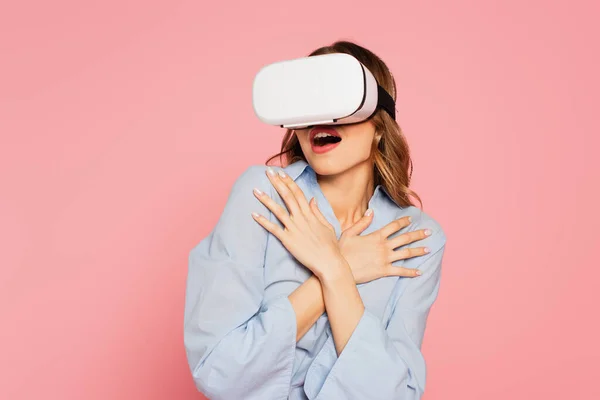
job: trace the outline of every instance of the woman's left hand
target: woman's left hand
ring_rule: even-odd
[[[256,213],[252,214],[255,220],[280,240],[289,252],[301,263],[312,271],[314,275],[321,279],[324,275],[330,272],[338,272],[334,269],[347,264],[341,253],[333,226],[327,221],[318,208],[314,196],[308,203],[300,187],[286,174],[281,170],[277,173],[268,166],[267,176],[284,201],[289,212],[266,194],[255,188],[254,195],[283,223],[284,229],[263,216]]]

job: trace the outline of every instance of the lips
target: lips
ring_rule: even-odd
[[[311,148],[314,154],[324,154],[332,150],[338,146],[341,141],[341,137],[335,129],[331,127],[327,126],[315,126],[309,133]],[[315,135],[322,132],[323,132],[339,138],[338,142],[331,143],[327,143],[322,145],[315,145]]]

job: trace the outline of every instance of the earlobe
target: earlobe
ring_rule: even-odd
[[[375,134],[374,140],[376,144],[377,145],[378,145],[381,139],[382,136],[383,135],[377,132]]]

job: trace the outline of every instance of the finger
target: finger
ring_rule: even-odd
[[[416,247],[414,248],[406,248],[399,250],[391,251],[388,262],[393,262],[398,260],[402,260],[418,256],[424,255],[429,253],[429,249],[426,247]]]
[[[392,265],[391,265],[387,268],[386,272],[387,276],[394,276],[411,277],[415,277],[419,276],[423,273],[422,272],[416,268],[397,267]]]
[[[392,250],[403,245],[417,241],[425,238],[431,235],[431,229],[422,229],[418,230],[404,233],[393,238],[388,240],[388,245]]]
[[[280,178],[287,186],[293,194],[298,204],[300,209],[306,216],[310,216],[310,207],[303,192],[293,179],[282,170],[278,171]]]
[[[360,218],[357,222],[345,230],[344,230],[343,234],[346,236],[351,236],[358,235],[364,231],[368,227],[372,221],[373,217],[373,209],[368,209],[364,216]]]
[[[293,224],[287,211],[287,210],[275,201],[269,196],[258,188],[254,188],[253,192],[256,198],[268,208],[281,222],[285,226],[289,228]]]
[[[300,215],[299,213],[301,212],[297,201],[294,195],[285,183],[279,178],[279,174],[274,171],[271,167],[267,167],[266,172],[268,178],[277,191],[279,195],[280,195],[289,211],[290,215]]]
[[[317,199],[313,197],[309,203],[309,205],[312,211],[315,216],[321,223],[329,228],[335,233],[335,229],[320,211],[317,204],[316,200]]]
[[[407,216],[395,220],[382,227],[379,231],[385,238],[409,225],[411,221],[411,216]]]
[[[281,241],[283,241],[284,230],[279,226],[271,221],[267,218],[255,212],[252,212],[252,216],[256,222],[257,222]]]

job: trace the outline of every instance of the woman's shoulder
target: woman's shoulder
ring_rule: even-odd
[[[244,169],[238,177],[238,180],[258,182],[268,182],[268,178],[266,176],[266,172],[269,167],[276,171],[282,170],[295,179],[308,165],[306,161],[302,160],[298,160],[292,163],[291,163],[284,167],[282,166],[270,166],[263,164],[251,164]]]
[[[419,208],[414,206],[408,206],[406,207],[398,208],[395,219],[399,219],[407,216],[411,216],[411,223],[407,226],[400,230],[398,234],[424,229],[430,229],[433,233],[428,237],[419,242],[419,246],[427,246],[433,251],[431,252],[438,250],[444,246],[446,242],[446,234],[440,222],[431,215]]]
[[[241,180],[260,180],[264,179],[267,168],[267,166],[262,164],[250,164],[243,169],[236,179]]]
[[[233,188],[235,190],[244,190],[249,189],[251,190],[256,187],[263,191],[268,192],[270,189],[271,184],[266,175],[267,166],[260,164],[251,164],[244,168],[235,178]]]

